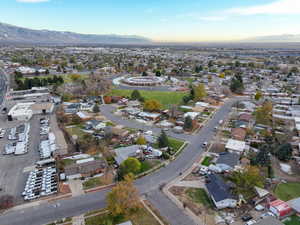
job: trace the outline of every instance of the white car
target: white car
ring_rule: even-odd
[[[262,219],[266,218],[267,217],[275,217],[275,215],[271,212],[265,212],[267,213],[263,213],[260,217]]]
[[[251,220],[247,222],[246,221],[245,225],[253,225],[257,223],[255,220]]]

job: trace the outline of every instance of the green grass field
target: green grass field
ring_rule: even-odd
[[[200,188],[188,188],[186,191],[186,193],[190,198],[193,202],[201,204],[206,207],[210,208],[214,207],[213,206],[212,200],[209,197],[204,189]]]
[[[208,156],[206,156],[202,162],[201,164],[205,166],[209,166],[211,163],[212,157]]]
[[[285,219],[283,223],[286,225],[300,225],[300,217],[299,217],[295,215],[290,217],[286,219]]]
[[[141,169],[139,173],[140,173],[140,174],[145,172],[151,169],[160,163],[160,161],[158,160],[145,160],[141,162]]]
[[[275,195],[280,199],[284,201],[286,201],[290,200],[294,198],[300,197],[300,183],[282,183],[277,186],[275,190]]]
[[[184,96],[188,93],[184,92],[168,92],[158,91],[154,91],[138,90],[145,99],[146,100],[154,99],[160,102],[164,107],[165,108],[169,108],[167,107],[173,104],[181,104],[183,96]],[[108,95],[117,96],[131,97],[132,90],[127,90],[115,89],[108,93]]]

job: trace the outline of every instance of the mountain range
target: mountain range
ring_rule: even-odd
[[[250,38],[242,41],[257,42],[300,42],[300,34],[284,34],[282,35],[277,35],[261,36]]]
[[[83,34],[72,32],[57,31],[45,30],[37,30],[20,27],[4,23],[0,23],[0,44],[5,43],[32,44],[44,44],[61,45],[84,44],[140,44],[144,45],[149,44],[164,44],[162,43],[155,43],[151,40],[147,38],[141,36],[131,35],[117,35],[113,34],[109,35],[87,34]],[[238,41],[235,43],[272,43],[295,42],[300,42],[300,35],[283,34],[285,35],[278,35],[264,36],[254,37]],[[180,43],[175,44],[180,46]],[[167,45],[167,42],[163,43]],[[203,44],[206,42],[202,42]]]
[[[147,44],[152,43],[150,39],[139,36],[131,35],[106,35],[86,34],[82,34],[71,32],[54,31],[46,30],[37,30],[24,28],[3,23],[0,23],[0,43],[10,43],[33,44],[59,44],[63,45],[70,44]]]

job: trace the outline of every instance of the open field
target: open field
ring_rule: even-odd
[[[275,195],[280,199],[284,201],[287,201],[295,198],[300,197],[300,183],[282,183],[277,186],[275,190]]]
[[[186,92],[169,92],[155,91],[151,91],[139,90],[143,98],[144,96],[145,100],[154,99],[158,101],[166,108],[170,105],[175,104],[180,104],[182,101],[183,96],[187,95],[186,94]],[[119,96],[130,97],[132,92],[132,90],[128,90],[114,89],[107,95]]]

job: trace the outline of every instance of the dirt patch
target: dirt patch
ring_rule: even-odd
[[[278,178],[286,180],[288,182],[300,182],[300,175],[298,175],[300,169],[299,168],[294,161],[290,161],[289,164],[290,165],[291,165],[292,170],[293,174],[290,175],[282,171],[280,167],[280,161],[274,157],[272,157],[271,159],[272,165],[272,169],[273,167],[275,177]]]
[[[215,213],[212,209],[208,209],[208,208],[200,204],[193,202],[192,200],[186,193],[187,188],[183,187],[177,187],[174,186],[170,188],[170,192],[174,195],[182,202],[183,206],[188,208],[197,216],[199,216],[202,221],[207,225],[215,225],[215,222],[214,217]]]

